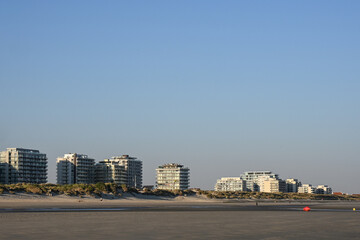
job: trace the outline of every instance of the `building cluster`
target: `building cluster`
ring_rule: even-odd
[[[215,191],[241,191],[264,192],[270,193],[283,192],[305,193],[328,194],[332,194],[332,190],[329,186],[325,185],[320,185],[315,187],[310,184],[303,184],[296,179],[289,179],[283,180],[279,178],[278,174],[275,174],[270,171],[248,171],[240,175],[240,177],[225,177],[218,180],[215,186]]]
[[[87,155],[74,153],[69,153],[57,158],[57,184],[90,184],[99,182],[108,183],[114,183],[140,189],[143,187],[142,178],[142,161],[128,155],[122,155],[103,160],[96,163],[95,160]],[[296,179],[288,179],[284,180],[280,179],[278,175],[268,171],[249,171],[244,173],[237,177],[225,177],[218,180],[215,186],[215,191],[248,191],[273,193],[278,192],[294,192],[303,193],[332,194],[332,189],[326,185],[320,185],[316,187],[309,184],[303,184]],[[7,148],[7,150],[0,152],[0,183],[5,184],[28,183],[34,183],[39,184],[47,182],[47,174],[48,160],[46,154],[42,153],[38,150],[19,148]],[[189,188],[190,184],[190,170],[182,165],[174,163],[170,163],[159,166],[156,170],[156,188],[164,190],[185,190]]]
[[[100,182],[109,183],[124,184],[130,187],[142,188],[142,161],[128,155],[123,155],[118,157],[114,157],[110,159],[106,159],[95,164],[95,159],[91,158],[83,154],[69,153],[71,154],[66,154],[62,157],[57,158],[57,184],[88,184]]]
[[[128,155],[117,156],[110,159],[105,159],[96,163],[94,159],[85,154],[69,153],[57,158],[57,184],[90,184],[99,182],[108,183],[124,184],[129,187],[142,188],[142,161]],[[7,150],[0,152],[0,184],[35,183],[37,184],[47,183],[47,168],[48,160],[46,154],[42,153],[38,150],[19,148],[7,148]],[[160,166],[156,169],[157,175],[156,187],[165,190],[184,190],[189,188],[189,169],[179,164],[172,163]]]

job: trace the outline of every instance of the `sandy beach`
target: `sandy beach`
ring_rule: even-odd
[[[360,210],[360,202],[325,201],[310,201],[306,202],[286,201],[238,201],[213,200],[197,197],[181,197],[169,199],[165,198],[149,197],[145,199],[130,196],[118,199],[82,198],[63,196],[49,197],[24,194],[9,195],[3,194],[0,198],[0,228],[3,239],[138,239],[359,239],[360,233],[360,212],[351,210],[355,208]],[[304,205],[308,205],[313,209],[309,213],[301,210]]]

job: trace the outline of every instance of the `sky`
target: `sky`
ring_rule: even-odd
[[[330,185],[334,191],[359,193],[360,147],[360,1],[354,1],[188,1],[0,1],[0,151],[12,146],[37,149],[48,155],[48,181],[56,183],[56,158],[66,153],[80,153],[89,155],[98,161],[118,155],[129,154],[143,161],[143,184],[155,185],[156,168],[165,163],[180,163],[190,168],[190,186],[211,190],[220,177],[239,176],[243,171],[258,170],[270,170],[284,178],[296,178],[305,183]]]

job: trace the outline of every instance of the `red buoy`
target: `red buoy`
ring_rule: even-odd
[[[307,212],[311,210],[311,208],[307,206],[302,209]]]

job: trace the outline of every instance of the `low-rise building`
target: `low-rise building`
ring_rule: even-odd
[[[222,178],[217,180],[217,182],[214,189],[216,190],[214,191],[246,191],[246,184],[245,180],[244,180],[239,177],[224,177]]]
[[[170,164],[165,164],[161,166],[160,166],[156,169],[157,173],[157,182],[156,180],[157,189],[170,190],[185,190],[189,188],[189,182],[190,184],[189,175],[189,168],[183,167],[185,166],[178,164],[172,163]]]

